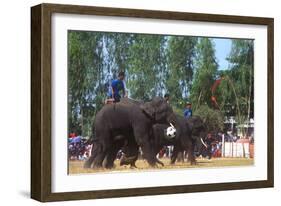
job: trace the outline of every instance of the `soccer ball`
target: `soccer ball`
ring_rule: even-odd
[[[166,130],[166,136],[169,138],[174,138],[176,135],[176,128],[171,124],[170,123],[171,127],[170,125]]]

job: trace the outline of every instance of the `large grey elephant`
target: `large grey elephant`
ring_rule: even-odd
[[[117,149],[116,142],[120,143],[119,148],[124,142],[124,135],[128,141],[128,139],[133,138],[131,142],[135,142],[142,149],[144,158],[146,159],[151,166],[155,166],[157,160],[152,146],[150,141],[151,137],[152,125],[156,123],[162,123],[166,124],[173,123],[177,129],[177,119],[172,109],[162,97],[154,97],[152,101],[141,104],[138,104],[122,102],[105,105],[97,114],[93,126],[95,134],[93,140],[94,144],[90,158],[86,162],[84,166],[88,168],[93,164],[93,167],[102,167],[103,160],[107,157],[107,160],[113,159],[116,152],[112,149]],[[112,167],[111,160],[106,167]]]

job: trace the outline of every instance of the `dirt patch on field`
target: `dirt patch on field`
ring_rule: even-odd
[[[83,168],[84,162],[85,161],[69,161],[69,174],[93,173],[100,172],[110,172],[114,171],[127,172],[134,172],[148,170],[159,170],[168,169],[191,168],[219,167],[240,166],[249,166],[254,164],[254,161],[251,157],[250,159],[246,158],[214,158],[210,160],[206,159],[197,159],[197,165],[189,165],[191,164],[187,162],[181,163],[183,162],[176,162],[174,166],[169,164],[170,160],[167,158],[162,158],[161,160],[165,165],[164,167],[158,166],[157,168],[153,168],[149,166],[145,160],[138,160],[136,163],[137,168],[132,169],[130,166],[120,166],[119,164],[119,160],[114,161],[115,167],[112,169],[87,169]]]

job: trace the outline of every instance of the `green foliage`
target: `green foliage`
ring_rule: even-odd
[[[130,46],[129,49],[130,56],[129,56],[127,64],[127,82],[131,97],[135,99],[141,99],[146,101],[150,99],[155,96],[161,96],[163,95],[161,90],[163,87],[161,80],[163,80],[163,62],[165,62],[165,51],[163,47],[165,41],[164,36],[156,35],[145,35],[141,34],[139,35],[135,35],[133,41]]]
[[[182,106],[180,103],[188,98],[190,92],[193,75],[194,67],[195,49],[197,42],[197,37],[181,37],[173,36],[168,39],[167,52],[167,63],[168,68],[167,73],[167,78],[166,82],[167,90],[171,95],[172,102],[174,106]]]
[[[254,67],[253,56],[254,58],[253,49],[253,40],[232,40],[232,46],[231,51],[227,60],[229,61],[230,65],[230,69],[222,72],[219,75],[225,78],[224,79],[216,91],[216,95],[220,104],[221,109],[229,116],[236,116],[239,124],[242,124],[246,119],[253,118],[254,112],[254,94],[253,96],[254,88]]]
[[[191,100],[195,109],[205,104],[209,105],[211,108],[211,96],[212,96],[211,92],[211,88],[215,80],[217,73],[218,65],[216,61],[214,45],[211,39],[207,38],[200,38],[198,45],[197,43],[196,52],[196,62],[195,60],[196,71],[195,76],[193,80],[191,92]]]
[[[254,45],[252,40],[233,40],[231,52],[228,59],[231,65],[231,72],[230,76],[232,80],[235,87],[236,92],[239,97],[239,108],[242,115],[249,117],[253,117],[254,113],[253,109],[254,109],[254,65]]]
[[[81,133],[83,129],[81,126],[84,122],[85,116],[83,116],[83,109],[88,105],[95,105],[93,110],[100,108],[102,106],[98,96],[102,95],[102,91],[99,85],[98,87],[93,83],[98,81],[101,79],[100,72],[102,69],[101,58],[102,60],[102,45],[100,44],[102,36],[98,34],[94,34],[91,32],[76,32],[72,31],[68,33],[69,48],[68,49],[69,60],[68,65],[68,96],[69,102],[68,106],[69,124],[69,130]]]
[[[216,132],[223,131],[224,121],[224,117],[223,113],[218,110],[211,109],[209,106],[205,105],[201,105],[201,106],[197,108],[194,112],[194,115],[199,116],[201,117],[206,124],[208,133],[209,132]]]

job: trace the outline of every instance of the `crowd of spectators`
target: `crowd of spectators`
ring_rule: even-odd
[[[92,145],[89,141],[81,136],[77,136],[73,133],[71,133],[69,138],[68,139],[68,158],[71,160],[85,160],[90,156]]]

